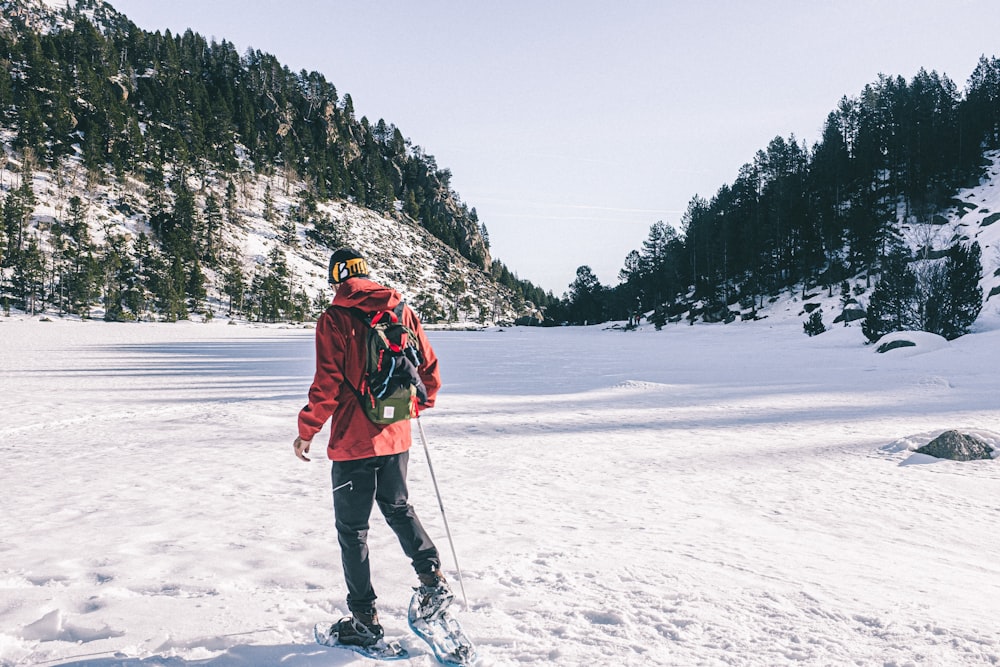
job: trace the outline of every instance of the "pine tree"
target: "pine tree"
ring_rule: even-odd
[[[867,315],[862,324],[862,331],[869,341],[874,342],[888,333],[916,328],[918,317],[916,309],[917,293],[917,281],[915,275],[908,265],[909,258],[906,254],[897,251],[892,253],[885,259],[882,273],[879,281],[875,286],[867,308]]]
[[[948,273],[943,260],[920,260],[915,271],[916,281],[916,294],[917,328],[924,331],[940,334],[945,328],[945,323],[950,318],[948,299],[949,286]]]
[[[156,293],[157,308],[169,323],[188,318],[188,312],[185,302],[185,289],[187,281],[187,277],[182,260],[174,256],[164,267],[165,271],[161,275],[159,288]]]
[[[17,265],[26,240],[25,236],[29,217],[33,213],[36,201],[31,183],[30,172],[22,176],[22,183],[20,187],[9,192],[5,200],[3,208],[3,225],[7,240],[7,246],[4,266],[11,267]]]
[[[6,266],[6,257],[8,241],[8,237],[5,223],[6,217],[4,201],[0,200],[0,269]],[[3,288],[2,279],[3,281],[3,272],[0,270],[0,294],[2,294]],[[2,166],[0,166],[0,171],[2,171]]]
[[[31,235],[27,239],[14,267],[13,282],[13,289],[15,297],[15,304],[25,311],[32,315],[44,308],[44,280],[45,260],[40,248],[37,237]]]
[[[268,254],[265,266],[256,273],[252,281],[251,294],[253,315],[260,321],[275,322],[290,315],[293,307],[292,298],[292,290],[289,282],[290,276],[285,255],[279,246],[275,246]]]
[[[605,289],[589,266],[584,265],[577,269],[575,281],[569,286],[569,306],[572,322],[583,324],[592,324],[605,321],[604,304]]]
[[[280,235],[279,237],[282,243],[290,247],[298,247],[298,241],[297,230],[295,216],[291,214],[281,220],[279,227]]]
[[[188,188],[186,175],[182,172],[174,181],[172,185],[175,195],[168,251],[186,260],[191,260],[203,255],[205,247],[204,225],[197,211],[194,193]]]
[[[64,277],[67,272],[65,225],[57,221],[53,224],[49,241],[52,248],[52,253],[50,258],[51,266],[52,293],[50,297],[50,302],[57,307],[60,315],[65,313],[65,294],[64,290],[66,285]]]
[[[242,265],[237,257],[234,255],[227,260],[224,278],[223,291],[229,298],[228,314],[231,316],[236,312],[242,312],[243,308],[243,303],[246,290],[246,279]]]
[[[460,273],[454,272],[446,287],[451,300],[450,317],[451,321],[457,321],[461,305],[462,298],[468,288],[466,281]]]
[[[917,326],[922,330],[940,335],[950,340],[968,333],[982,308],[982,290],[979,285],[982,271],[980,261],[981,251],[977,241],[968,246],[957,243],[948,250],[944,260],[925,260],[917,273],[916,310],[918,314]]]
[[[263,205],[264,205],[263,214],[264,220],[268,222],[273,222],[275,213],[274,210],[274,203],[270,183],[268,183],[265,190]]]
[[[403,212],[412,219],[419,221],[421,211],[416,199],[416,195],[412,189],[407,189],[404,196]]]
[[[220,233],[222,225],[222,213],[216,197],[211,193],[206,197],[204,213],[205,225],[204,224],[205,234],[204,251],[202,258],[208,265],[213,267],[218,265],[218,256],[220,248]]]
[[[312,220],[312,226],[306,229],[305,233],[308,238],[326,246],[328,248],[335,249],[343,247],[348,244],[340,226],[331,216],[317,216]]]
[[[480,234],[483,240],[485,246],[488,251],[491,245],[489,232],[485,223],[480,223],[479,227],[480,229]],[[478,220],[478,215],[475,208],[473,208],[472,213],[474,218]]]
[[[188,301],[188,311],[193,312],[201,310],[204,301],[207,297],[207,292],[205,286],[205,277],[199,261],[194,261],[191,265],[187,273],[185,285],[185,291]]]
[[[108,237],[100,255],[100,265],[103,271],[103,303],[105,311],[104,321],[124,321],[125,317],[124,297],[126,290],[126,281],[124,277],[130,269],[130,262],[124,250],[124,238],[115,235]]]
[[[146,314],[152,299],[157,278],[155,269],[159,266],[156,254],[148,236],[144,233],[140,233],[133,244],[134,269],[136,281],[134,295],[134,311],[138,319],[142,319]]]
[[[435,296],[428,293],[419,293],[413,302],[413,306],[419,315],[422,321],[429,323],[436,323],[443,318],[443,311]]]
[[[950,248],[945,263],[945,272],[947,276],[947,315],[944,319],[941,335],[950,340],[968,333],[983,307],[983,293],[979,284],[982,277],[981,252],[979,244],[975,241],[968,246],[957,243]]]
[[[815,310],[809,317],[806,322],[803,323],[804,331],[810,337],[826,332],[826,328],[822,320],[822,310]]]
[[[224,204],[226,212],[227,221],[231,224],[236,224],[238,221],[237,196],[237,190],[235,185],[232,180],[228,180],[226,190]]]
[[[843,280],[840,284],[840,304],[842,310],[847,308],[854,300],[853,296],[852,296],[849,282],[847,280]],[[845,321],[845,326],[848,324]]]
[[[985,147],[992,149],[1000,147],[1000,59],[995,57],[989,58],[983,55],[969,79],[966,100],[963,111],[964,125],[975,132],[974,136],[980,138]]]

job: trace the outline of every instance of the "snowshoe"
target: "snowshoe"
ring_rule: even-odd
[[[347,617],[333,624],[321,623],[314,625],[314,635],[317,643],[325,646],[350,650],[369,658],[380,660],[401,660],[409,657],[408,652],[396,641],[385,641],[382,627],[378,624],[377,617],[373,613],[369,624],[355,617]]]
[[[438,662],[451,667],[467,667],[476,664],[478,657],[475,647],[465,634],[459,622],[447,609],[447,605],[434,609],[432,605],[427,607],[433,612],[428,616],[421,616],[421,592],[418,588],[412,597],[408,612],[408,619],[411,629],[430,646]]]

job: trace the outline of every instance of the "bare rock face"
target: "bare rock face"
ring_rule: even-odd
[[[916,450],[917,453],[925,454],[938,458],[960,461],[966,461],[992,458],[993,449],[990,445],[975,437],[955,430],[951,430],[943,433],[926,445]]]
[[[907,340],[895,340],[879,346],[876,351],[879,353],[885,353],[895,349],[906,347],[915,347],[917,343]]]
[[[867,315],[867,311],[860,307],[861,306],[846,306],[840,314],[834,319],[834,323],[847,322],[851,322],[865,318]]]

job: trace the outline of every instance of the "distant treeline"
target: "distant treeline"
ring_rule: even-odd
[[[793,137],[777,137],[740,169],[735,182],[722,186],[712,198],[692,197],[678,230],[661,222],[652,225],[646,242],[627,256],[616,287],[602,286],[588,267],[581,267],[565,298],[548,312],[557,320],[576,322],[622,319],[639,312],[654,311],[661,320],[684,312],[724,318],[729,305],[738,303],[743,310],[759,308],[767,297],[795,285],[835,287],[848,277],[881,273],[885,259],[900,252],[899,223],[934,223],[938,212],[956,203],[950,199],[960,187],[976,185],[984,172],[984,151],[1000,148],[1000,60],[983,56],[962,93],[947,76],[921,69],[908,84],[902,77],[881,76],[854,98],[845,97],[826,119],[821,139],[810,148]]]

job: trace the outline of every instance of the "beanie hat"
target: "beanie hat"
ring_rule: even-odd
[[[357,277],[367,278],[369,270],[365,260],[354,248],[344,247],[333,253],[330,259],[328,274],[328,280],[330,284],[337,285],[350,278]]]

